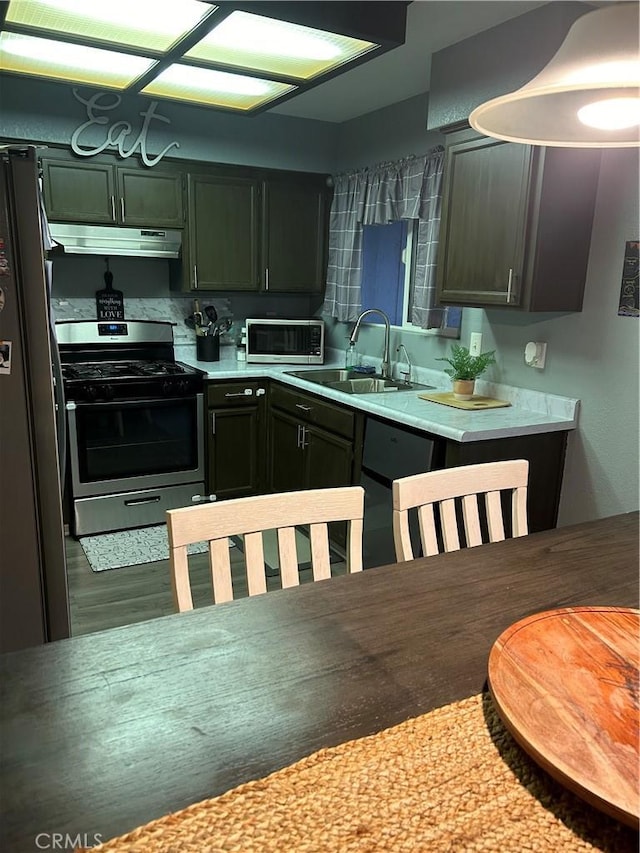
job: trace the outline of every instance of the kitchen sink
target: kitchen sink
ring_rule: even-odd
[[[378,374],[371,374],[367,375],[359,374],[343,369],[320,369],[304,371],[286,371],[287,374],[346,393],[353,394],[385,393],[400,391],[428,390],[434,387],[417,383],[409,384],[391,379],[387,379]]]

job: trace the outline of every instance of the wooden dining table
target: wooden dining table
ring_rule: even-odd
[[[2,760],[0,850],[34,852],[51,836],[109,839],[161,816],[282,768],[317,750],[367,735],[484,690],[489,652],[497,637],[513,622],[545,609],[583,605],[638,607],[638,516],[637,512],[538,533],[508,541],[343,576],[3,655],[0,659]]]

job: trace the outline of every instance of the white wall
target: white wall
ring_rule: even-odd
[[[640,218],[638,196],[639,172],[638,151],[631,149],[610,149],[603,152],[583,311],[564,315],[545,315],[539,319],[532,315],[513,317],[502,311],[474,311],[470,322],[474,330],[482,330],[484,348],[498,348],[498,379],[508,384],[580,398],[581,406],[579,429],[570,435],[558,523],[565,524],[602,517],[638,508],[639,388],[639,319],[617,315],[625,241],[638,239]],[[530,340],[548,342],[547,361],[544,371],[528,368],[524,363],[524,345]]]
[[[559,516],[560,525],[599,518],[639,508],[638,454],[639,444],[639,319],[617,316],[625,242],[640,238],[638,151],[631,149],[610,149],[603,152],[583,312],[539,315],[501,310],[464,309],[461,343],[468,344],[471,331],[483,332],[483,349],[497,349],[497,364],[485,376],[507,384],[581,399],[580,428],[570,434]],[[434,141],[434,134],[426,130],[423,121],[426,99],[418,97],[341,125],[341,163],[361,166],[426,150]],[[449,350],[450,342],[436,337],[395,332],[392,336],[392,352],[402,339],[416,365],[439,369],[443,366],[434,360]],[[547,364],[542,372],[524,365],[524,345],[531,340],[548,343]],[[358,346],[365,352],[380,356],[382,349],[382,329],[374,328],[361,333]],[[350,325],[332,322],[330,334],[334,346],[345,346]]]

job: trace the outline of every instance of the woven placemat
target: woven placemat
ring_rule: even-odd
[[[596,849],[621,853],[638,850],[638,834],[588,806],[552,780],[526,757],[503,727],[488,696],[479,695],[439,709],[372,736],[322,750],[263,779],[246,783],[220,796],[189,807],[92,849],[106,853],[318,853],[325,850],[334,853],[430,853],[472,851],[550,851],[557,853]]]

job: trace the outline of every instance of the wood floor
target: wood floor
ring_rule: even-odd
[[[72,637],[165,616],[175,612],[171,590],[168,560],[97,572],[92,571],[80,543],[67,535],[66,548],[71,626]],[[208,554],[196,554],[189,557],[194,607],[211,605],[213,602],[209,577]],[[232,555],[234,598],[246,597],[248,593],[244,576],[242,551],[234,549]],[[280,589],[280,577],[276,575],[267,580],[268,590]],[[334,562],[332,566],[332,574],[342,574],[345,570],[344,562]],[[312,582],[311,570],[300,571],[301,583]]]

